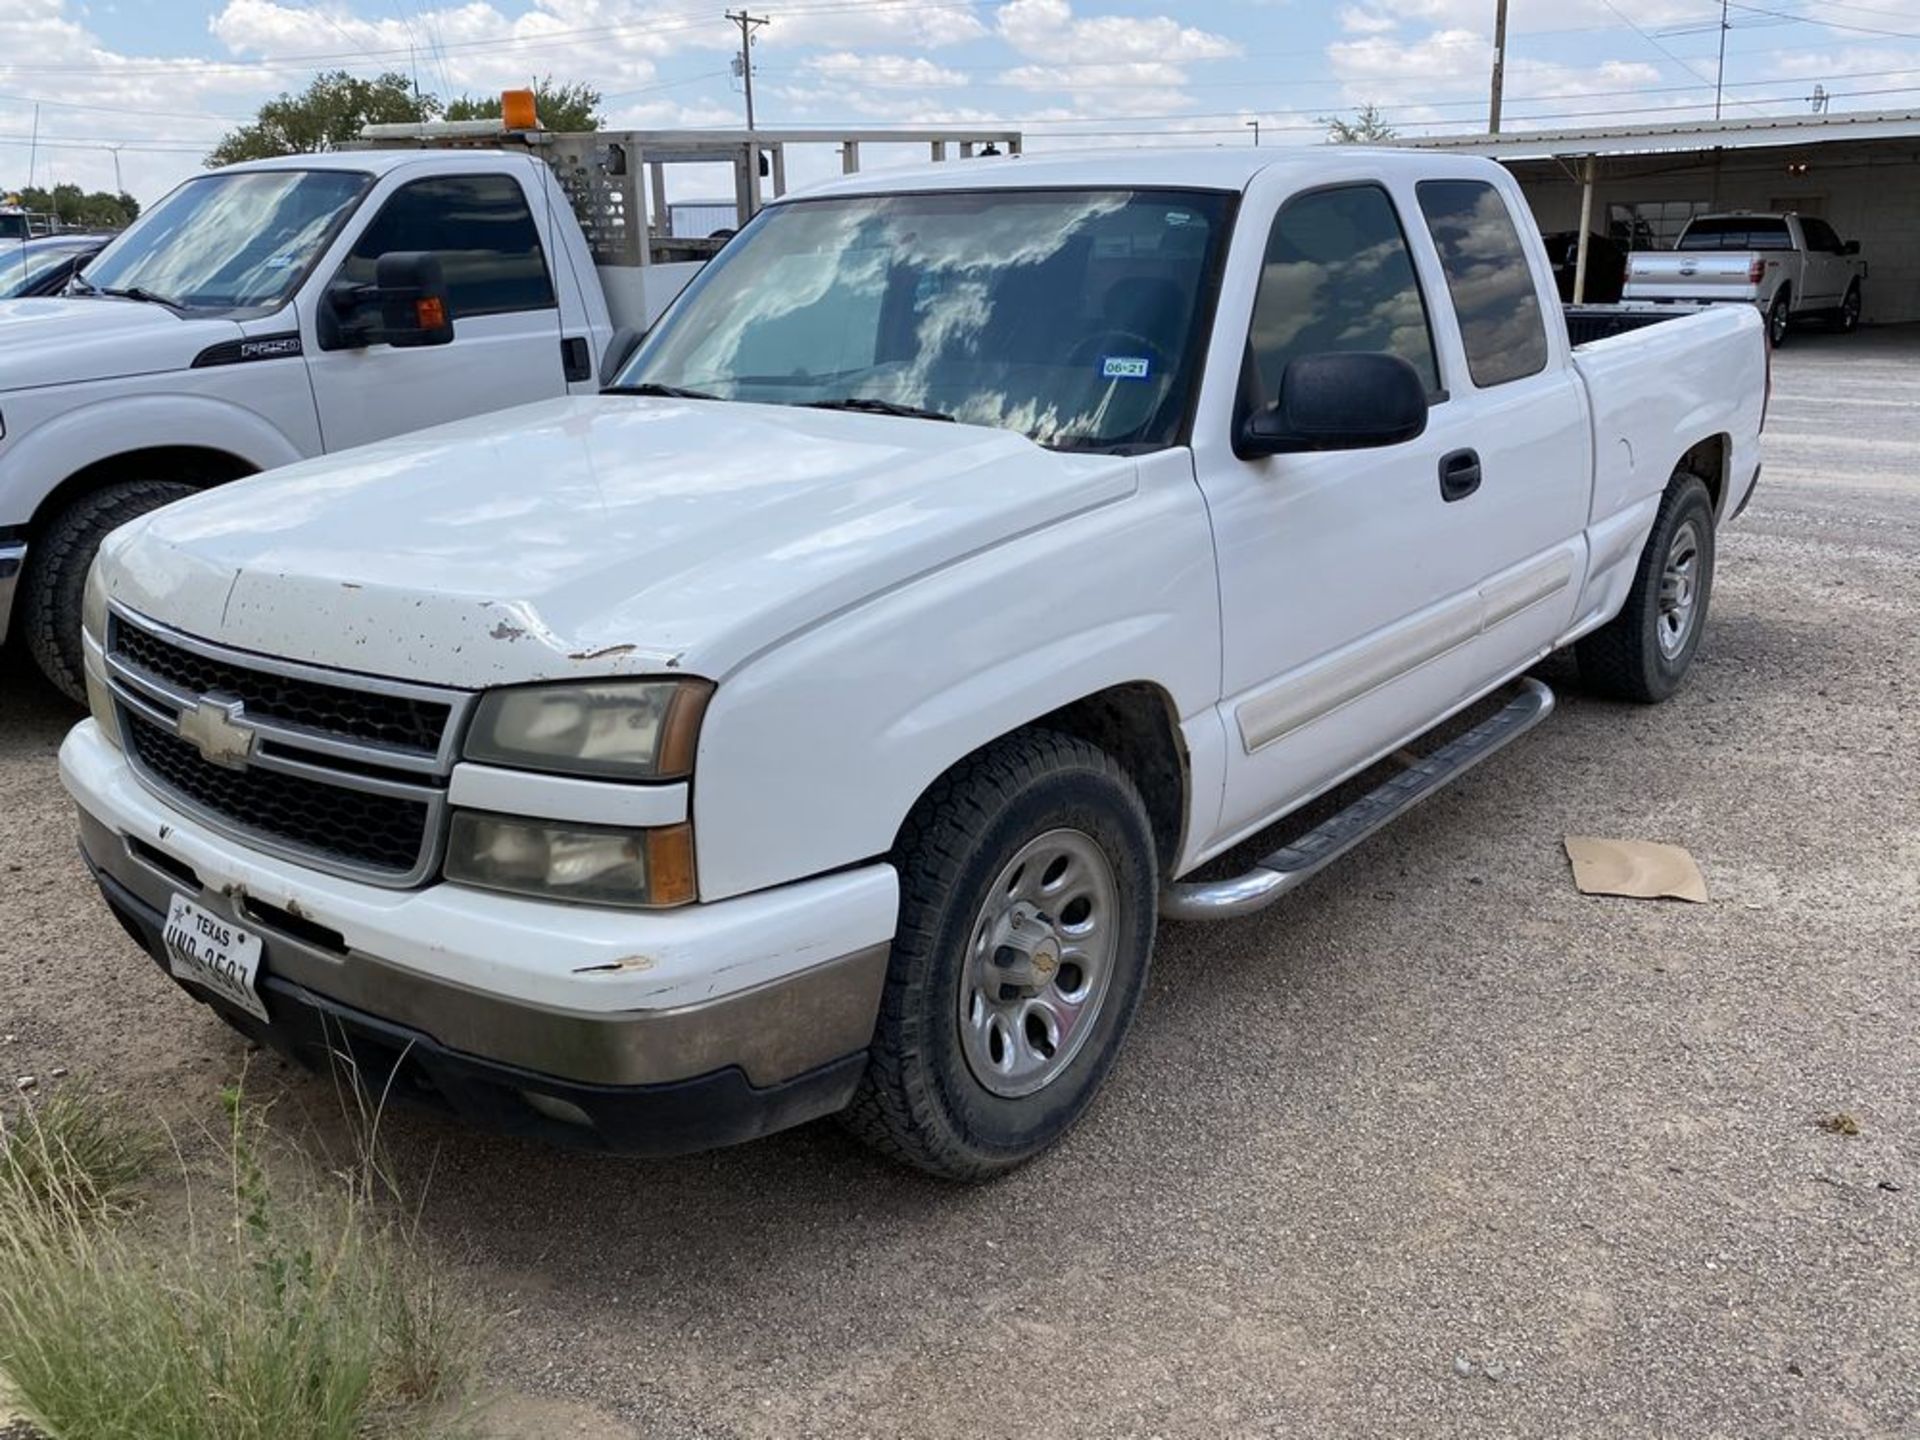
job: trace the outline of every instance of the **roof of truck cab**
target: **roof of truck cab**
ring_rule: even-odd
[[[1428,154],[1401,149],[1324,145],[1257,148],[1250,146],[1210,149],[1176,147],[1053,152],[932,163],[870,171],[806,187],[796,198],[938,189],[1069,188],[1095,187],[1242,190],[1259,174],[1277,170],[1308,184],[1320,176],[1350,175],[1357,164],[1377,176],[1498,173],[1498,167],[1472,157]]]
[[[404,165],[426,161],[446,162],[455,157],[468,161],[477,156],[489,160],[515,160],[525,164],[527,152],[500,148],[417,147],[411,148],[349,150],[291,155],[243,162],[221,167],[213,173],[290,170],[334,170],[383,175]]]

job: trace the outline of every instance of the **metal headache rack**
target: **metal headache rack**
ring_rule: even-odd
[[[365,148],[525,148],[544,157],[560,180],[599,266],[623,268],[706,260],[726,237],[674,237],[666,193],[666,166],[728,164],[733,171],[737,224],[743,224],[762,208],[764,180],[775,198],[785,194],[789,146],[830,145],[838,149],[843,174],[859,172],[862,145],[925,145],[934,162],[1020,155],[1023,141],[1019,130],[900,129],[784,129],[640,130],[563,133],[488,119],[471,121],[387,124],[365,126],[359,144]]]

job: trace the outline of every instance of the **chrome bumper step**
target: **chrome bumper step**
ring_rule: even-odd
[[[1302,836],[1259,860],[1246,873],[1215,882],[1175,882],[1162,890],[1159,909],[1163,918],[1194,921],[1238,918],[1265,908],[1547,718],[1555,706],[1551,689],[1528,676],[1519,681],[1517,694],[1499,712],[1412,764]]]

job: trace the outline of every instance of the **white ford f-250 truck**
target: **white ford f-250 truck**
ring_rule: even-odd
[[[1552,696],[1526,670],[1569,644],[1594,687],[1649,702],[1675,689],[1701,641],[1719,528],[1746,504],[1759,470],[1768,352],[1753,311],[1578,315],[1582,333],[1621,330],[1573,349],[1540,241],[1507,174],[1473,158],[1334,149],[1069,155],[849,179],[766,208],[685,291],[603,396],[551,401],[306,463],[181,502],[109,536],[85,597],[89,718],[60,753],[87,857],[116,916],[161,966],[238,1028],[314,1064],[347,1050],[367,1083],[503,1128],[617,1150],[662,1152],[740,1140],[836,1110],[892,1155],[951,1177],[990,1176],[1056,1140],[1102,1085],[1136,1010],[1159,918],[1223,918],[1256,910],[1548,713]],[[1318,797],[1329,814],[1301,835],[1275,824]]]
[[[1623,299],[1628,302],[1696,304],[1731,303],[1751,305],[1766,316],[1771,343],[1784,344],[1794,324],[1809,319],[1825,320],[1844,334],[1856,330],[1862,314],[1862,282],[1868,272],[1857,241],[1843,242],[1828,223],[1813,217],[1735,213],[1695,217],[1683,230],[1673,251],[1634,252],[1629,258]]]
[[[369,149],[247,163],[193,178],[170,193],[97,257],[65,298],[0,303],[0,641],[17,624],[42,671],[74,700],[83,698],[79,601],[97,542],[116,525],[203,487],[432,425],[546,398],[597,393],[604,368],[698,270],[704,247],[647,232],[640,196],[649,173],[658,210],[666,163],[709,160],[748,174],[746,205],[759,198],[749,154],[783,155],[786,132],[763,132],[746,148],[724,132],[703,132],[665,153],[651,131],[571,134],[466,122],[370,128]],[[446,325],[420,326],[402,301],[436,300]],[[974,132],[957,132],[953,142],[970,153]],[[830,143],[831,132],[798,132],[814,143]]]

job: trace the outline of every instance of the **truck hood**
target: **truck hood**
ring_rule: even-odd
[[[108,298],[44,298],[0,301],[0,392],[186,369],[205,347],[241,336],[241,328],[233,321],[182,317],[158,304]]]
[[[188,633],[261,653],[371,674],[469,687],[576,676],[677,671],[719,679],[750,657],[829,616],[989,546],[1133,493],[1138,467],[1125,457],[1053,453],[1009,431],[923,420],[773,406],[612,397],[554,400],[291,466],[182,501],[114,533],[103,574],[116,601]]]

